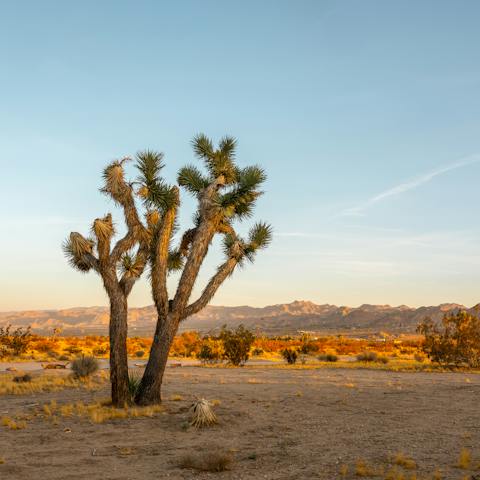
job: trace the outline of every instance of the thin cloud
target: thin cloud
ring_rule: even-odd
[[[464,158],[454,163],[440,167],[406,182],[401,183],[372,197],[366,201],[354,207],[345,210],[339,215],[346,216],[363,216],[365,211],[374,205],[390,197],[400,195],[408,191],[419,187],[429,182],[436,177],[457,169],[477,163],[480,161],[480,155],[476,154]]]

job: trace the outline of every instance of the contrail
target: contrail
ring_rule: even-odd
[[[401,183],[372,197],[364,202],[354,207],[345,210],[339,215],[346,216],[361,216],[365,210],[388,197],[399,195],[429,182],[436,177],[457,169],[480,162],[480,154],[476,154],[464,158],[454,163],[440,167],[406,182]]]

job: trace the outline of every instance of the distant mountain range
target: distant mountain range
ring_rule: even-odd
[[[384,332],[395,334],[414,334],[417,326],[425,317],[430,317],[438,323],[446,313],[464,309],[476,314],[480,313],[480,304],[470,309],[460,304],[445,304],[415,308],[406,306],[372,305],[365,304],[359,307],[338,306],[326,304],[320,305],[307,301],[295,301],[288,304],[280,304],[259,308],[247,306],[228,307],[220,306],[210,306],[181,324],[181,331],[196,330],[205,333],[217,331],[223,324],[232,327],[242,324],[256,331],[271,335],[295,334],[301,331],[308,331],[320,334],[342,334],[350,336],[361,336]],[[68,309],[12,312],[0,313],[0,326],[11,324],[15,326],[32,326],[34,333],[49,334],[57,327],[61,328],[64,335],[108,334],[109,309],[105,307],[81,307]],[[131,308],[129,315],[129,335],[148,335],[153,332],[156,319],[154,306],[139,308]]]

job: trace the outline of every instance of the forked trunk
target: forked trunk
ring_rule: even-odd
[[[164,374],[167,363],[169,351],[178,327],[178,320],[169,316],[162,322],[159,320],[150,352],[149,359],[135,400],[138,405],[147,405],[156,404],[161,402],[161,388]]]
[[[110,324],[109,328],[110,342],[110,370],[111,390],[112,404],[117,407],[121,407],[130,402],[128,383],[128,363],[127,346],[126,342],[127,338],[127,317],[128,313],[127,300],[125,296],[118,294],[110,299]]]

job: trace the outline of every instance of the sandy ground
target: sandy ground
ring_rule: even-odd
[[[6,462],[0,466],[0,479],[17,480],[38,477],[49,480],[80,479],[113,479],[117,480],[210,478],[233,479],[340,479],[339,468],[348,464],[350,471],[345,478],[354,478],[353,468],[358,458],[388,469],[390,455],[402,451],[416,459],[419,477],[440,468],[444,479],[461,479],[468,473],[454,467],[462,447],[470,449],[479,464],[480,458],[480,375],[456,373],[401,373],[369,370],[272,368],[256,366],[241,368],[213,368],[185,367],[168,369],[164,393],[166,412],[155,417],[116,420],[103,424],[92,424],[87,418],[60,418],[57,426],[41,418],[31,421],[25,430],[12,431],[0,425],[0,455]],[[59,404],[105,398],[109,393],[106,387],[103,391],[70,390],[25,396],[0,396],[0,411],[2,415],[28,411],[32,403],[45,403],[55,399]],[[179,460],[186,452],[207,450],[229,450],[235,459],[230,471],[220,473],[198,472],[178,467]],[[220,422],[216,427],[200,430],[182,430],[182,424],[188,416],[188,407],[195,396],[221,400],[221,404],[215,408]],[[172,395],[182,395],[181,401],[169,400]]]

